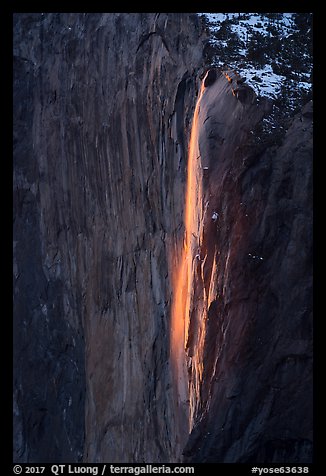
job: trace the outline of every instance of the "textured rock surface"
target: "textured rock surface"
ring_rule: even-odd
[[[311,234],[312,108],[310,104],[294,119],[281,143],[262,148],[257,128],[267,107],[245,84],[239,87],[238,99],[224,75],[211,73],[199,116],[199,140],[203,186],[201,256],[193,286],[194,305],[189,328],[188,355],[189,384],[194,426],[188,442],[184,431],[185,409],[175,398],[169,353],[169,332],[172,291],[171,272],[182,243],[184,195],[189,134],[202,68],[203,34],[197,16],[186,14],[60,14],[16,14],[14,23],[14,460],[34,462],[100,461],[121,462],[195,462],[308,461],[311,456]],[[208,292],[211,299],[199,321],[197,300]],[[201,346],[195,345],[202,330]],[[195,366],[202,366],[201,379]]]
[[[184,452],[186,462],[309,462],[312,458],[312,193],[312,103],[307,104],[303,111],[294,118],[280,144],[260,146],[257,126],[266,107],[248,89],[245,102],[232,96],[232,86],[223,75],[204,92],[199,119],[199,147],[203,166],[209,167],[204,172],[203,210],[204,228],[200,243],[202,263],[198,265],[193,288],[194,298],[190,324],[189,355],[191,398],[195,407],[194,427]],[[202,310],[202,301],[206,300],[207,315]],[[199,380],[199,368],[203,377]]]
[[[168,355],[170,290],[168,271],[168,248],[182,218],[187,139],[194,104],[196,72],[201,65],[202,51],[198,18],[187,14],[16,14],[14,25],[14,50],[15,70],[14,93],[15,115],[14,183],[15,205],[14,239],[15,333],[15,461],[75,461],[83,457],[86,461],[173,461],[182,452],[174,423],[174,412]]]

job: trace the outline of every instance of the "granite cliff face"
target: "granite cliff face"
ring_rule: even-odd
[[[202,95],[197,125],[199,156],[194,169],[201,193],[197,197],[198,232],[191,246],[191,301],[186,350],[181,352],[185,394],[181,400],[172,363],[171,312],[176,294],[174,275],[179,264],[183,244],[188,145],[195,107],[204,73],[202,53],[206,35],[197,16],[186,14],[15,14],[14,23],[14,462],[55,462],[225,462],[311,461],[311,284],[312,104],[289,122],[287,133],[278,143],[263,143],[258,126],[271,105],[260,99],[244,84],[234,90],[237,78],[230,82],[226,72],[210,72]]]
[[[17,14],[15,18],[14,70],[15,132],[14,192],[15,206],[14,236],[15,342],[15,460],[20,461],[157,461],[174,460],[181,451],[174,425],[174,413],[169,362],[169,314],[171,294],[168,269],[168,248],[177,228],[182,223],[184,176],[187,157],[187,132],[191,118],[196,88],[195,79],[201,60],[199,21],[195,16],[172,14]]]
[[[193,268],[193,298],[190,314],[188,349],[188,369],[190,376],[190,398],[194,409],[193,429],[184,453],[188,462],[310,462],[312,457],[312,374],[312,281],[311,277],[312,251],[312,103],[308,104],[289,124],[288,130],[279,144],[262,144],[256,128],[270,104],[256,98],[250,89],[240,85],[238,99],[233,95],[236,78],[221,74],[214,84],[208,86],[201,101],[199,119],[199,148],[203,174],[201,234],[198,239],[199,255]]]

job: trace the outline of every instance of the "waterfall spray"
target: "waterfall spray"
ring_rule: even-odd
[[[201,86],[194,113],[189,145],[188,153],[187,177],[184,220],[185,228],[184,240],[181,255],[173,276],[173,296],[171,322],[171,354],[177,391],[177,400],[183,404],[189,403],[189,397],[188,380],[186,362],[186,351],[189,334],[189,325],[190,319],[194,269],[200,246],[202,205],[202,172],[199,147],[199,132],[198,121],[201,102],[205,88],[203,79]],[[191,429],[192,412],[190,408],[188,431]]]

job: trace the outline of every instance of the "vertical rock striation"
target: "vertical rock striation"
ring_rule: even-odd
[[[169,251],[182,219],[187,137],[194,105],[195,77],[202,60],[200,22],[194,14],[62,14],[16,14],[14,20],[14,112],[15,116],[14,147],[14,281],[15,341],[14,378],[15,404],[14,439],[15,461],[91,461],[132,462],[173,461],[179,458],[182,444],[174,424],[175,417],[169,360],[169,321],[171,294],[168,270]]]

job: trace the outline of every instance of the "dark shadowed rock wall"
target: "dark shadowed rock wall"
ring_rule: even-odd
[[[187,462],[309,462],[312,458],[312,108],[311,102],[289,122],[287,131],[278,143],[273,140],[274,135],[263,136],[258,127],[269,103],[255,97],[253,91],[242,86],[237,99],[232,93],[232,85],[223,74],[204,90],[199,118],[199,146],[203,170],[203,231],[201,239],[200,258],[194,280],[193,292],[195,298],[191,313],[189,348],[190,396],[196,409],[192,432],[184,453]],[[202,319],[201,302],[209,296],[206,315]],[[202,378],[198,381],[196,369],[202,365]]]
[[[200,25],[196,16],[185,14],[62,14],[16,14],[14,20],[14,312],[14,390],[15,394],[14,435],[15,461],[134,461],[165,461],[177,459],[181,449],[174,423],[174,412],[169,364],[169,321],[170,291],[168,271],[168,248],[175,230],[182,221],[187,139],[195,97],[195,77],[202,60]]]
[[[202,215],[200,259],[196,268],[188,344],[189,401],[193,409],[190,438],[179,421],[187,417],[175,397],[170,358],[170,314],[173,293],[171,257],[182,247],[184,199],[188,141],[203,65],[204,34],[198,17],[188,14],[65,14],[14,14],[14,462],[305,462],[311,459],[311,369],[312,119],[311,103],[292,120],[282,141],[262,144],[259,127],[268,104],[257,99],[252,90],[243,84],[236,96],[223,73],[211,74],[202,100],[199,121],[200,168],[202,176]],[[202,320],[198,320],[198,302],[208,302]]]

